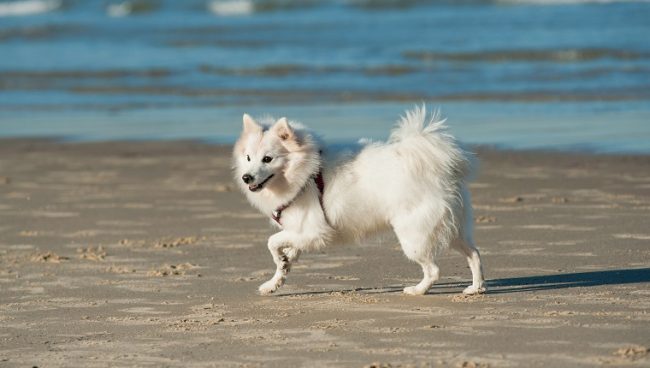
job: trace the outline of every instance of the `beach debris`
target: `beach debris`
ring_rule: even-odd
[[[11,178],[6,176],[0,176],[0,185],[4,185],[12,183],[11,182]]]
[[[136,271],[135,269],[121,266],[119,266],[112,265],[106,269],[106,272],[114,273],[118,274],[135,273]]]
[[[102,246],[95,247],[91,246],[86,248],[77,248],[78,257],[81,259],[85,259],[93,261],[103,261],[107,254]]]
[[[39,232],[38,231],[26,230],[22,230],[24,231],[20,231],[18,235],[25,237],[32,237],[39,236]]]
[[[197,318],[183,318],[167,326],[177,330],[186,331],[204,331],[213,326],[226,322],[226,319],[222,317],[215,318],[203,317]]]
[[[457,364],[456,367],[461,368],[488,368],[491,366],[487,363],[471,361],[462,361]]]
[[[199,266],[187,262],[180,264],[175,265],[165,264],[160,269],[152,270],[147,273],[148,276],[174,276],[185,275],[187,271],[198,267]]]
[[[205,237],[191,236],[186,236],[174,238],[168,237],[159,239],[153,242],[153,248],[173,248],[185,245],[193,244],[201,240],[205,239]],[[148,247],[152,245],[151,241],[142,240],[126,239],[126,238],[119,241],[119,245],[126,246]]]
[[[373,362],[373,363],[362,366],[365,368],[391,368],[396,367],[390,363],[377,362]]]
[[[218,192],[230,192],[234,190],[234,186],[230,184],[220,183],[215,186],[215,191]]]
[[[552,203],[557,203],[559,204],[564,203],[568,203],[569,201],[569,199],[565,197],[552,197]]]
[[[319,321],[314,324],[310,326],[310,328],[315,329],[319,329],[324,330],[341,328],[346,327],[348,323],[344,320],[342,320],[337,318],[335,319],[329,320]]]
[[[349,291],[334,291],[330,293],[331,296],[341,301],[354,304],[374,304],[379,303],[380,300],[372,296],[362,293],[355,291]]]
[[[333,280],[344,281],[356,281],[361,280],[357,277],[341,275],[329,275],[328,274],[327,279]]]
[[[47,251],[49,252],[43,252],[32,256],[31,259],[34,262],[42,262],[59,263],[62,261],[69,260],[69,257],[66,257],[60,256],[53,252]]]
[[[138,240],[128,239],[126,238],[119,241],[118,244],[124,246],[144,246],[146,245],[146,241],[142,240]]]
[[[496,217],[492,216],[486,216],[480,215],[482,216],[477,216],[475,219],[475,223],[492,223],[496,222]]]
[[[478,301],[479,301],[484,298],[484,294],[475,294],[471,295],[463,294],[452,295],[451,300],[453,302],[459,302],[472,303]]]
[[[193,236],[188,236],[186,237],[180,237],[172,239],[165,239],[157,241],[154,246],[157,248],[172,248],[184,245],[195,244],[199,239],[199,237]]]
[[[524,198],[520,196],[512,196],[514,197],[509,197],[500,199],[501,202],[508,203],[516,203],[523,202],[524,200]]]
[[[216,305],[214,304],[214,300],[212,297],[211,303],[207,304],[198,305],[191,307],[192,313],[170,323],[168,327],[178,330],[189,331],[204,331],[214,326],[227,322],[225,318],[223,308],[226,306],[222,304]],[[235,320],[231,320],[232,323]]]
[[[232,280],[235,282],[247,282],[259,280],[261,279],[260,277],[250,276],[243,276],[241,277],[237,277]]]
[[[640,359],[644,357],[648,354],[649,350],[647,347],[641,346],[629,346],[620,348],[612,354],[619,357],[630,360],[636,360]]]

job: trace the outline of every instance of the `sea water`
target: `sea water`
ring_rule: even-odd
[[[0,137],[54,137],[75,140],[152,139],[198,139],[221,143],[231,143],[239,132],[242,114],[285,116],[303,122],[331,141],[349,142],[360,138],[383,139],[403,110],[421,102],[441,109],[452,132],[466,143],[518,149],[549,149],[650,154],[650,1],[565,0],[451,0],[447,1],[389,0],[259,0],[133,0],[129,1],[1,0],[0,5]]]

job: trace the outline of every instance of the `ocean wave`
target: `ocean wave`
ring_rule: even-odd
[[[499,3],[517,5],[565,5],[588,4],[592,3],[595,4],[602,3],[600,4],[613,3],[649,3],[650,0],[494,0],[495,3]]]
[[[12,79],[16,80],[21,79],[38,79],[42,80],[57,79],[69,79],[73,80],[86,79],[109,79],[138,77],[147,78],[162,78],[170,76],[173,72],[168,69],[154,68],[148,69],[116,69],[94,70],[50,70],[46,71],[30,70],[6,70],[0,71],[0,76],[3,80]]]
[[[253,1],[249,0],[216,0],[208,3],[208,10],[216,15],[223,16],[235,16],[248,15],[254,13],[254,5]]]
[[[45,13],[57,10],[61,7],[62,2],[58,0],[25,0],[23,1],[19,1],[0,3],[0,17],[13,16],[24,16]]]
[[[206,65],[200,66],[200,71],[204,73],[233,76],[258,77],[284,77],[302,75],[319,75],[337,73],[360,73],[369,76],[396,76],[418,72],[420,70],[412,66],[393,64],[387,65],[365,66],[314,66],[298,64],[275,64],[271,65],[265,65],[257,67],[245,68],[219,67]]]
[[[402,53],[406,58],[419,60],[425,62],[445,61],[460,62],[489,62],[493,63],[506,62],[556,62],[560,63],[573,62],[583,62],[601,59],[628,60],[637,60],[650,58],[650,54],[624,50],[610,49],[586,48],[584,49],[573,49],[521,50],[492,50],[472,52],[466,52],[448,53],[429,51],[409,51]]]
[[[215,103],[242,104],[250,103],[263,104],[297,104],[311,102],[354,103],[365,102],[409,102],[421,100],[430,101],[452,101],[542,103],[554,102],[561,103],[639,101],[648,101],[650,97],[648,86],[636,88],[597,90],[575,90],[571,91],[561,90],[515,91],[497,91],[430,94],[418,92],[377,91],[357,90],[267,89],[212,89],[180,88],[176,86],[117,86],[94,85],[69,87],[68,91],[76,94],[105,95],[180,96],[200,99],[206,101],[210,100]]]
[[[355,7],[372,10],[409,8],[417,6],[436,5],[443,4],[447,6],[451,5],[466,6],[476,4],[483,4],[487,3],[517,5],[563,5],[578,4],[601,3],[624,3],[635,2],[648,3],[650,0],[344,0],[344,3],[350,6]]]
[[[224,16],[236,16],[249,15],[255,13],[306,8],[327,4],[327,1],[311,0],[213,0],[207,4],[208,10],[215,15]]]
[[[88,30],[87,28],[76,24],[71,24],[67,25],[40,25],[2,29],[0,29],[0,42],[8,40],[37,40],[52,39],[58,37],[67,36],[81,33]]]
[[[149,1],[139,0],[137,1],[125,1],[118,3],[113,3],[108,5],[106,9],[107,14],[111,17],[123,17],[151,12],[157,8],[157,4]]]
[[[350,6],[365,9],[371,10],[394,9],[399,9],[408,8],[433,2],[432,1],[420,0],[346,0],[344,3]],[[444,1],[445,4],[454,2],[454,0],[449,1]],[[460,0],[461,4],[466,4],[466,1],[461,1]]]
[[[107,10],[107,14],[112,17],[124,17],[130,15],[132,11],[132,7],[131,3],[127,2],[123,2],[121,3],[108,5]]]

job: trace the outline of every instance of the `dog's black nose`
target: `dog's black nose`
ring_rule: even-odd
[[[254,177],[248,174],[244,174],[242,177],[242,180],[247,184],[253,181],[254,179]]]

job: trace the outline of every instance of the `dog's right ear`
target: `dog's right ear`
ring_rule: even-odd
[[[262,131],[262,127],[249,115],[245,113],[243,116],[243,132],[244,134],[248,134],[256,132],[260,132]]]
[[[287,119],[284,117],[276,121],[275,125],[271,129],[275,132],[282,141],[286,141],[290,140],[294,138],[294,132],[292,128],[289,124]]]

